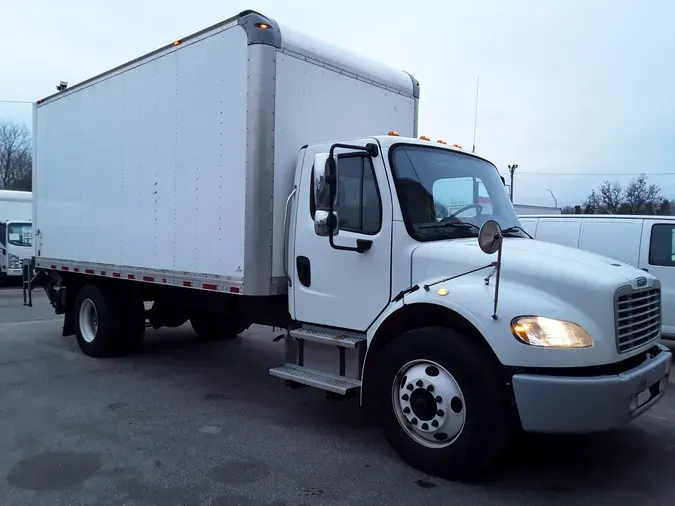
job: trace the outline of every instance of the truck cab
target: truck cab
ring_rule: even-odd
[[[363,402],[372,408],[392,446],[410,463],[431,473],[458,476],[473,472],[499,452],[506,439],[511,417],[528,432],[579,433],[603,431],[627,422],[654,406],[665,394],[672,356],[659,342],[661,314],[659,279],[630,265],[587,252],[534,240],[524,231],[495,166],[489,160],[426,138],[403,138],[392,132],[388,135],[307,146],[300,151],[293,188],[287,202],[285,262],[288,275],[288,303],[291,318],[301,326],[290,329],[286,337],[286,365],[269,370],[272,376],[342,394],[359,391]],[[490,235],[499,236],[499,247],[492,247]]]
[[[19,279],[22,275],[22,264],[24,259],[30,259],[33,253],[32,244],[32,223],[29,221],[7,221],[5,222],[0,222],[0,263],[1,267],[0,278],[0,282],[5,281],[7,277]]]

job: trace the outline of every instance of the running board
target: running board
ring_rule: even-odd
[[[272,368],[268,371],[271,375],[279,378],[313,387],[321,389],[338,394],[345,395],[350,391],[360,389],[361,385],[361,381],[350,378],[343,377],[297,365],[288,364],[288,365]]]
[[[352,349],[366,342],[366,335],[362,334],[332,329],[328,329],[316,327],[305,326],[300,328],[290,330],[290,335],[299,340],[311,341],[319,343],[337,346]]]

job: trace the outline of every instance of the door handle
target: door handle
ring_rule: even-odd
[[[647,268],[642,268],[643,271],[648,272],[649,272]]]
[[[308,287],[311,285],[311,266],[309,258],[304,256],[297,256],[296,261],[297,276],[299,281],[303,286]]]

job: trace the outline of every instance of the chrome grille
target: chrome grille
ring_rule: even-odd
[[[661,334],[661,292],[660,285],[656,284],[650,289],[633,290],[630,286],[620,288],[615,295],[615,324],[617,347],[619,353],[625,353],[659,338]]]

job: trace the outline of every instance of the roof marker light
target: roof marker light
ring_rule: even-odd
[[[421,140],[427,141],[430,141],[430,138],[427,136],[423,136],[425,135],[421,136],[418,138]]]
[[[259,23],[255,24],[255,26],[260,29],[267,30],[265,29],[269,29],[272,27],[268,24],[264,23]]]
[[[178,45],[182,44],[182,40],[177,40],[173,42],[174,47],[175,46],[179,46]]]
[[[397,131],[391,130],[393,131],[389,131],[388,134],[390,136],[399,136],[399,133]]]
[[[453,147],[459,149],[463,149],[461,145],[457,144],[453,144]]]
[[[441,144],[447,145],[447,142],[445,140],[439,139],[437,142]]]

